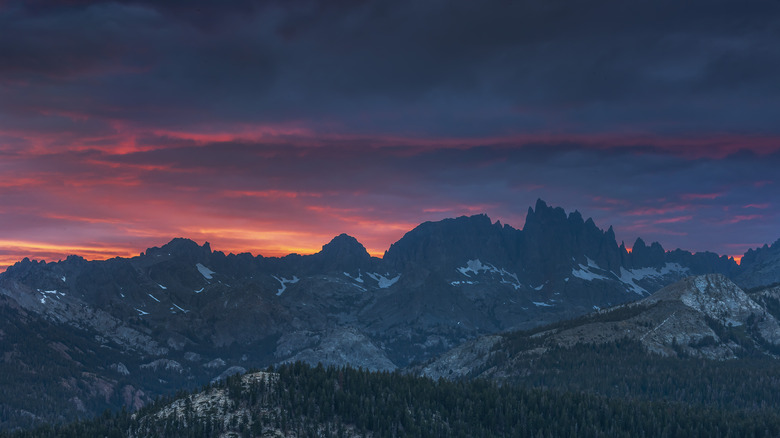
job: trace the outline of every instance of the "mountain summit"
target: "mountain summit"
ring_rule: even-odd
[[[328,271],[338,271],[351,270],[356,268],[364,270],[369,269],[372,263],[371,257],[363,245],[353,237],[346,234],[340,234],[332,239],[328,244],[323,245],[321,251],[309,257],[314,260],[313,263],[317,266],[312,269]]]

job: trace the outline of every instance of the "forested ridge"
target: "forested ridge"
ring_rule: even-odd
[[[107,412],[99,418],[60,426],[47,426],[33,430],[0,434],[1,438],[158,436],[163,437],[210,437],[233,431],[237,437],[259,437],[278,430],[287,436],[310,437],[505,437],[514,436],[549,437],[648,436],[671,437],[709,436],[716,437],[768,437],[780,435],[780,416],[770,409],[729,409],[703,404],[687,404],[671,401],[653,401],[622,397],[609,397],[591,392],[538,388],[515,384],[500,385],[484,379],[456,381],[426,379],[397,372],[368,372],[350,368],[312,367],[297,362],[274,369],[274,379],[258,379],[248,382],[237,375],[202,389],[212,399],[218,394],[225,394],[225,403],[207,411],[199,410],[197,396],[180,391],[175,397],[160,399],[131,416],[125,411],[113,414]],[[170,405],[178,400],[180,415],[172,415]]]
[[[519,337],[505,339],[486,363],[478,369],[473,370],[473,375],[487,375],[508,385],[555,389],[559,391],[588,392],[612,398],[675,402],[708,408],[725,410],[776,411],[780,405],[780,369],[777,359],[758,354],[736,359],[721,361],[692,357],[665,357],[647,352],[638,341],[624,340],[602,344],[577,344],[571,347],[548,348],[542,355],[514,355],[518,351],[530,349],[536,340]]]

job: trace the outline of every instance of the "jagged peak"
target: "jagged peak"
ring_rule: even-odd
[[[561,223],[565,222],[578,227],[583,225],[588,228],[599,229],[591,217],[584,219],[581,213],[577,210],[572,211],[567,215],[566,211],[561,207],[557,207],[549,205],[542,199],[537,199],[535,207],[529,207],[524,228],[528,226],[534,227],[538,224],[545,224],[553,222]]]
[[[579,225],[583,225],[586,223],[585,222],[581,214],[578,210],[574,210],[573,212],[569,213],[568,219],[571,223]]]
[[[752,248],[748,249],[744,254],[741,260],[742,265],[748,265],[754,262],[763,256],[772,252],[780,251],[780,239],[779,239],[770,245],[765,243],[763,246],[754,249]]]

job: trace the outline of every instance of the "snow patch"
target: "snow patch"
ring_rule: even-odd
[[[66,276],[62,276],[61,279],[63,282],[66,282]]]
[[[159,303],[161,301],[155,297],[151,294],[149,292],[148,296],[151,297],[151,298]]]
[[[586,281],[603,280],[610,280],[611,278],[605,276],[593,271],[595,269],[603,271],[594,261],[587,257],[587,266],[580,264],[578,265],[580,269],[573,269],[571,274],[575,277],[582,279]]]
[[[636,281],[650,278],[655,279],[659,279],[672,274],[683,276],[690,270],[677,263],[666,263],[663,267],[659,268],[648,267],[628,270],[621,266],[619,280],[625,284],[630,290],[642,296],[647,295],[648,291],[637,284]]]
[[[488,271],[491,269],[485,265],[484,266],[478,258],[474,260],[468,260],[466,266],[457,268],[460,273],[470,278],[469,272],[476,274],[483,270]]]
[[[174,307],[175,307],[181,311],[186,314],[187,312],[188,314],[189,310],[186,310],[182,308],[174,303],[172,303]]]
[[[355,277],[351,276],[349,273],[345,272],[343,272],[344,275],[353,280],[359,283],[364,283],[364,281],[362,277],[362,274],[359,270],[358,275],[359,276]]]
[[[470,284],[476,284],[479,282],[469,281],[465,280],[467,281],[454,281],[449,284],[453,285]]]
[[[280,297],[285,290],[286,290],[287,286],[285,286],[289,283],[290,284],[296,283],[300,280],[297,276],[293,276],[293,278],[291,279],[286,279],[285,277],[279,278],[275,276],[273,276],[273,278],[280,282],[281,286],[277,291],[276,295]]]
[[[165,290],[168,288],[160,284],[157,285],[163,290]]]
[[[180,363],[174,360],[166,359],[158,359],[154,361],[146,364],[139,365],[141,369],[151,369],[155,371],[163,370],[168,371],[172,371],[180,374],[184,372],[184,369]]]
[[[532,302],[535,306],[540,307],[553,307],[554,305],[542,302]]]
[[[386,274],[388,277],[382,275],[377,273],[367,273],[368,276],[378,282],[378,286],[383,289],[388,288],[397,282],[400,278],[402,274],[399,274],[393,278],[389,278],[389,273]]]
[[[137,310],[139,312],[139,316],[149,315],[149,313],[144,311],[137,308],[134,310]]]
[[[478,259],[474,259],[466,261],[466,266],[457,268],[455,269],[465,276],[471,278],[470,273],[477,275],[481,272],[497,274],[501,276],[501,283],[513,286],[516,290],[522,288],[522,287],[516,274],[510,272],[503,268],[498,268],[489,263],[483,263]]]
[[[203,292],[204,288],[202,288],[198,290],[194,290],[194,293],[198,294],[199,293]]]
[[[196,263],[196,267],[198,270],[204,277],[205,278],[209,280],[213,278],[212,275],[216,273],[200,263]]]

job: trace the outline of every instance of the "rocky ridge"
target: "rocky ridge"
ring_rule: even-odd
[[[635,302],[597,311],[590,315],[531,332],[482,337],[468,342],[446,353],[422,367],[420,373],[432,378],[458,378],[477,374],[485,377],[510,376],[523,372],[524,366],[517,365],[538,356],[545,355],[552,348],[570,348],[577,345],[598,345],[629,340],[638,342],[649,352],[663,356],[686,357],[699,357],[714,360],[727,360],[750,354],[761,354],[773,357],[780,355],[780,326],[777,319],[760,300],[773,300],[778,292],[776,287],[756,292],[751,297],[721,273],[686,278]],[[490,358],[507,352],[510,357],[496,366]]]
[[[75,255],[55,264],[23,260],[0,275],[0,294],[6,305],[38,320],[24,332],[35,337],[37,324],[54,324],[66,338],[91,339],[90,351],[110,352],[115,368],[80,363],[64,379],[82,379],[83,372],[117,382],[105,403],[130,406],[120,394],[123,383],[151,396],[183,386],[211,381],[235,370],[299,360],[358,366],[373,370],[391,370],[424,361],[478,337],[508,330],[528,329],[644,298],[659,288],[692,274],[718,273],[732,275],[738,268],[733,260],[709,253],[695,254],[679,250],[667,252],[657,244],[646,245],[638,239],[632,252],[617,244],[612,228],[604,231],[577,212],[569,213],[540,201],[529,211],[523,230],[492,222],[485,214],[423,223],[390,247],[382,259],[371,257],[357,240],[342,233],[315,254],[306,256],[294,255],[279,258],[223,253],[181,237],[134,257],[89,262]],[[25,362],[23,340],[6,348],[19,354],[6,361],[8,368]],[[52,360],[61,353],[46,350]]]

